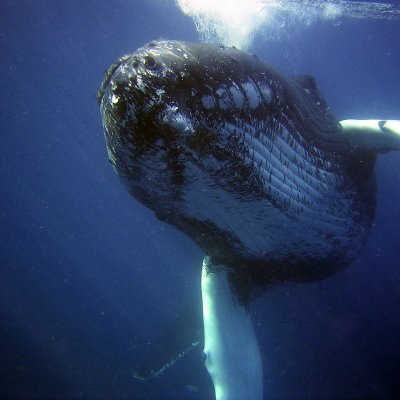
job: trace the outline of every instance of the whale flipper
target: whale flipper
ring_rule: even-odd
[[[400,120],[372,120],[374,119],[363,120],[349,119],[340,121],[342,127],[350,142],[350,145],[356,150],[361,150],[370,151],[376,153],[383,153],[395,150],[400,150]]]
[[[230,273],[228,267],[221,265],[213,265],[208,257],[204,257],[201,284],[202,288],[203,308],[205,365],[213,381],[217,400],[241,400],[246,399],[263,400],[262,364],[259,349],[247,305],[241,303],[232,288],[232,283],[229,278]]]

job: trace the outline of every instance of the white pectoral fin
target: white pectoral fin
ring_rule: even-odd
[[[351,145],[356,149],[369,150],[377,153],[381,153],[396,150],[400,150],[400,120],[355,120],[351,119],[339,121],[342,127],[344,132],[348,137]]]
[[[261,358],[251,319],[249,314],[244,306],[239,304],[232,291],[228,277],[228,270],[222,266],[213,269],[207,257],[203,261],[201,286],[202,284],[204,334],[204,351],[206,358],[205,365],[213,381],[217,400],[263,400],[263,379]]]

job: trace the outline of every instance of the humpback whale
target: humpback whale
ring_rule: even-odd
[[[249,301],[271,285],[286,282],[307,282],[322,279],[349,265],[362,248],[374,219],[376,187],[374,169],[377,154],[400,149],[400,125],[398,121],[338,121],[331,112],[314,79],[309,76],[285,77],[258,57],[230,47],[158,39],[149,43],[132,54],[121,57],[108,70],[97,95],[100,107],[109,159],[120,180],[134,198],[155,212],[157,218],[181,230],[200,246],[206,255],[202,270],[202,283],[205,363],[213,381],[217,399],[263,399],[261,358],[248,312]]]

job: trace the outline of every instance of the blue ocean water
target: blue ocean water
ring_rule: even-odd
[[[95,95],[107,67],[120,56],[131,51],[157,37],[194,41],[199,40],[193,22],[177,9],[173,1],[141,0],[70,0],[0,0],[0,126],[1,132],[0,185],[0,398],[165,399],[212,399],[213,388],[199,352],[192,353],[159,378],[143,383],[132,378],[131,369],[188,298],[200,303],[200,271],[202,252],[186,237],[158,220],[124,191],[108,162]],[[363,252],[350,268],[324,281],[305,285],[286,285],[272,289],[254,303],[251,310],[263,358],[266,399],[304,399],[395,398],[400,392],[400,289],[400,153],[380,156],[377,164],[378,200],[375,225]],[[327,20],[297,30],[295,34],[270,41],[259,38],[250,49],[287,74],[313,74],[338,118],[373,118],[400,119],[400,21],[343,19],[340,25]]]

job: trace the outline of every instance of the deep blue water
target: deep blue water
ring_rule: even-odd
[[[101,123],[95,95],[106,69],[116,58],[157,37],[198,41],[192,21],[181,14],[172,1],[118,0],[41,0],[0,1],[0,132],[1,136],[0,187],[0,398],[212,399],[213,388],[198,352],[194,352],[158,379],[143,383],[129,376],[133,364],[188,298],[200,302],[201,250],[177,231],[159,221],[124,191],[107,160]],[[282,286],[269,291],[253,305],[252,312],[263,357],[266,399],[395,398],[400,392],[400,230],[400,153],[380,156],[377,164],[378,198],[376,222],[364,251],[351,267],[331,278],[315,284]],[[279,41],[256,40],[252,50],[287,74],[313,73],[338,118],[400,118],[400,21],[344,19],[339,26],[331,22],[317,23]]]

